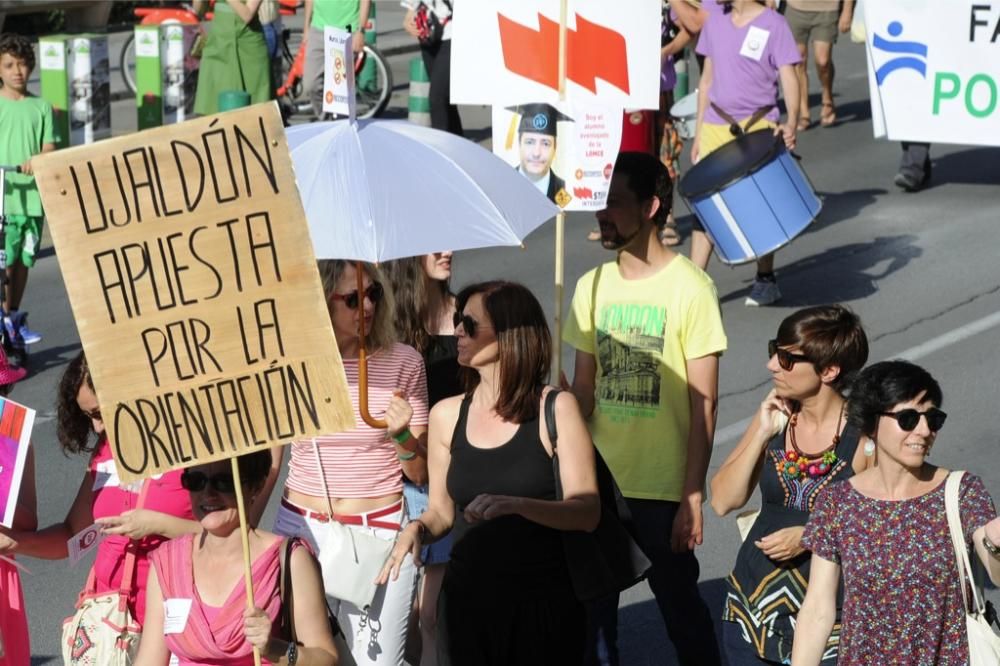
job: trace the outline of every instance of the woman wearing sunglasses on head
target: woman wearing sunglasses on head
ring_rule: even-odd
[[[818,665],[825,642],[835,621],[834,610],[841,574],[843,579],[843,610],[840,635],[840,661],[841,665],[900,664],[968,665],[969,648],[963,597],[945,507],[945,487],[949,471],[926,462],[945,420],[940,386],[927,371],[906,361],[887,361],[867,367],[852,388],[848,410],[849,422],[874,444],[878,464],[843,483],[834,484],[818,501],[802,540],[813,553],[808,592],[799,615],[792,662],[795,666]],[[994,583],[1000,581],[1000,524],[993,503],[980,478],[966,473],[960,483],[958,505],[963,532],[970,557],[974,549]]]
[[[762,507],[739,550],[734,568],[727,580],[728,592],[724,609],[723,645],[731,666],[787,663],[791,653],[795,620],[809,576],[810,556],[801,542],[802,532],[819,495],[834,481],[847,478],[866,468],[872,460],[859,445],[859,431],[846,422],[844,389],[868,359],[868,342],[859,318],[841,305],[829,305],[800,309],[781,322],[775,339],[768,343],[768,364],[773,386],[737,446],[711,480],[711,506],[721,516],[745,506],[759,485]],[[835,634],[824,648],[824,665],[837,662]]]
[[[253,665],[253,647],[258,648],[265,663],[304,666],[335,666],[338,656],[327,615],[319,565],[298,539],[288,543],[292,608],[283,610],[281,583],[285,538],[252,528],[248,533],[255,608],[247,610],[242,537],[231,460],[225,460],[187,468],[180,479],[189,494],[193,511],[200,524],[200,533],[176,538],[160,547],[150,558],[153,565],[149,573],[147,623],[135,666],[193,666],[201,664]],[[249,503],[261,491],[271,469],[271,452],[264,450],[237,458],[243,495]],[[281,626],[283,617],[293,626]]]
[[[96,522],[105,536],[96,549],[96,557],[84,592],[93,595],[113,594],[122,589],[130,589],[128,609],[139,630],[143,627],[146,608],[146,583],[150,552],[168,539],[197,531],[199,526],[193,519],[188,493],[180,486],[180,471],[169,472],[142,482],[127,484],[120,482],[85,355],[81,352],[66,368],[60,381],[57,408],[57,437],[64,454],[89,454],[90,460],[76,497],[64,521],[34,532],[15,532],[10,535],[17,542],[14,552],[44,559],[61,559],[69,557],[67,541]],[[94,646],[91,654],[109,654],[114,645]],[[123,580],[129,558],[134,560],[131,580]],[[90,641],[99,641],[107,633],[91,636]],[[88,655],[80,655],[85,662]]]
[[[396,342],[392,292],[377,266],[363,263],[363,291],[359,293],[355,261],[321,260],[319,266],[332,325],[348,382],[356,423],[352,430],[294,442],[285,488],[274,529],[278,534],[304,537],[317,551],[331,603],[358,664],[401,665],[416,583],[416,565],[407,557],[399,579],[378,587],[368,605],[336,597],[332,583],[346,575],[335,557],[355,553],[358,541],[377,544],[364,552],[379,551],[378,541],[384,542],[386,554],[406,521],[403,500],[403,475],[418,483],[426,483],[427,387],[423,359],[412,347]],[[386,428],[375,428],[363,422],[359,407],[359,329],[362,299],[366,337],[369,413],[388,422]],[[367,572],[360,575],[374,581],[385,559],[378,561],[351,562]]]
[[[438,610],[438,663],[483,666],[522,664],[582,664],[585,633],[585,611],[572,590],[560,530],[594,530],[600,517],[593,444],[572,393],[560,392],[554,402],[563,499],[558,501],[543,405],[550,389],[546,385],[550,368],[551,340],[544,313],[534,296],[522,285],[497,281],[468,286],[457,297],[456,329],[459,362],[464,368],[466,394],[441,400],[432,410],[430,447],[430,507],[402,531],[380,580],[394,580],[411,554],[415,558],[423,544],[432,543],[454,528],[452,553],[446,569]]]

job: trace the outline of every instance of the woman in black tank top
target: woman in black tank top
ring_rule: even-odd
[[[563,500],[557,502],[550,444],[541,414],[550,366],[551,340],[543,311],[534,296],[523,286],[506,282],[488,282],[468,287],[457,296],[456,330],[459,359],[465,373],[466,394],[443,400],[432,410],[429,445],[430,507],[403,531],[381,577],[393,577],[406,554],[417,557],[421,546],[453,531],[454,543],[438,607],[438,655],[440,664],[489,666],[580,665],[583,657],[585,622],[584,608],[573,593],[559,531],[595,529],[600,513],[595,470],[593,445],[575,399],[566,391],[555,400]]]

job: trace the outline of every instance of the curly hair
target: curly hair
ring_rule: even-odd
[[[0,36],[0,55],[5,54],[9,54],[24,61],[30,70],[34,70],[36,62],[33,46],[30,40],[25,36],[13,33],[2,33]]]
[[[91,419],[78,405],[77,398],[80,388],[85,384],[92,392],[94,388],[84,352],[80,352],[68,365],[60,380],[57,401],[57,438],[62,449],[65,454],[89,453],[95,451],[97,439],[91,444],[91,436],[94,432]]]
[[[374,282],[380,283],[383,287],[384,295],[376,310],[371,330],[366,332],[366,345],[370,352],[390,347],[397,339],[396,327],[393,320],[395,315],[395,303],[392,288],[379,268],[373,264],[361,262],[362,268],[369,278]],[[325,294],[329,299],[329,295],[335,292],[336,284],[348,266],[354,267],[359,262],[337,259],[322,259],[317,262]]]
[[[810,307],[799,310],[785,318],[779,326],[776,339],[779,346],[798,346],[802,352],[812,363],[817,373],[832,366],[840,367],[840,373],[831,384],[832,388],[842,393],[867,361],[869,353],[868,341],[859,316],[843,305],[834,304]]]
[[[911,401],[922,395],[923,399],[940,408],[943,404],[943,395],[939,384],[925,369],[907,361],[899,360],[892,360],[873,364],[861,372],[852,386],[848,402],[848,422],[855,426],[864,435],[874,437],[880,416],[899,404]]]

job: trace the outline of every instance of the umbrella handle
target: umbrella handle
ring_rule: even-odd
[[[387,429],[387,422],[373,417],[369,412],[368,403],[368,389],[367,356],[364,318],[364,303],[365,299],[364,292],[364,271],[362,262],[358,261],[356,265],[358,301],[359,313],[359,362],[358,373],[359,387],[358,391],[359,411],[363,421],[368,425],[377,429]]]

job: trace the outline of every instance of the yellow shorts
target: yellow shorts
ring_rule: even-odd
[[[699,150],[699,161],[722,146],[737,138],[731,133],[729,124],[715,124],[704,122],[702,123]],[[755,123],[752,128],[746,128],[746,132],[768,128],[773,129],[777,126],[775,122],[763,119]],[[743,126],[750,118],[740,119],[740,125]]]

